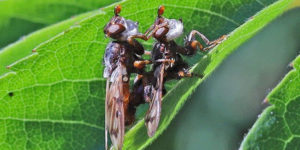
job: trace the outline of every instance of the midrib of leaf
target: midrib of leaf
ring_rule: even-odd
[[[126,133],[125,138],[124,149],[144,149],[149,145],[166,129],[187,99],[193,92],[199,84],[207,78],[213,72],[215,68],[219,66],[222,61],[242,44],[257,33],[261,29],[280,14],[283,13],[292,1],[281,0],[269,6],[254,16],[253,15],[253,19],[248,20],[246,23],[239,27],[231,33],[229,38],[217,47],[212,50],[208,55],[204,57],[194,66],[193,71],[199,73],[204,73],[205,77],[202,79],[184,79],[180,80],[178,84],[170,91],[164,96],[163,101],[162,117],[161,120],[160,125],[156,133],[153,138],[148,138],[145,129],[143,120]]]
[[[91,124],[83,121],[65,120],[61,120],[45,119],[34,119],[18,118],[9,117],[7,118],[0,118],[0,120],[11,120],[15,121],[30,122],[36,122],[40,123],[43,122],[56,124],[55,123],[63,124],[80,125],[81,125],[102,130],[104,131],[104,127],[99,126],[95,124]]]
[[[5,109],[0,110],[0,118],[15,117],[22,117],[25,119],[39,119],[84,121],[90,124],[95,124],[100,127],[103,126],[104,112],[104,106],[105,84],[102,80],[78,82],[72,82],[74,79],[87,80],[95,78],[101,78],[103,68],[100,64],[103,55],[103,51],[108,40],[103,38],[102,29],[104,25],[112,15],[113,5],[104,9],[108,14],[99,14],[91,17],[80,23],[75,27],[65,32],[36,48],[37,53],[18,62],[11,66],[12,71],[1,78],[0,79],[0,107]],[[184,18],[187,32],[193,28],[202,31],[212,39],[226,33],[236,26],[223,18],[213,15],[204,11],[189,11],[186,13],[180,9],[170,9],[166,13],[165,17],[177,18],[188,16]],[[51,126],[52,134],[62,134],[63,139],[71,138],[62,143],[58,138],[50,140],[56,143],[56,148],[61,147],[67,148],[68,143],[77,144],[79,149],[85,149],[88,147],[103,147],[103,143],[98,141],[103,141],[103,131],[95,130],[76,124],[76,131],[71,130],[74,126],[66,128],[60,132],[57,131],[65,124],[50,124],[43,122],[32,122],[41,128]],[[160,4],[171,5],[175,4],[190,7],[205,3],[198,1],[146,1],[146,5],[137,8],[140,1],[122,1],[123,9],[122,14],[130,19],[139,21],[143,32],[152,23],[156,15],[156,9]],[[179,110],[188,96],[202,80],[192,79],[180,80],[177,86],[178,88],[173,89],[164,99],[161,125],[155,138],[166,128],[169,123]],[[232,34],[230,38],[215,50],[201,60],[193,70],[200,72],[204,71],[207,77],[221,62],[227,56],[237,47],[257,31],[256,26],[252,24],[254,30],[246,35],[244,40],[239,41],[236,34],[245,31],[240,29]],[[130,146],[131,149],[146,147],[154,138],[148,139],[145,128],[141,122],[132,128],[126,136],[124,148]],[[15,130],[20,129],[26,133],[32,130],[38,130],[38,128],[28,126],[29,122],[23,122],[24,126],[19,126],[18,122],[9,122],[16,126]],[[214,19],[215,23],[199,26],[197,16],[205,16],[208,20],[200,20],[204,22],[210,22],[210,19]],[[5,124],[0,121],[0,130],[5,130],[4,138],[16,136],[11,130],[1,129],[1,124]],[[45,132],[37,133],[42,137],[53,138]],[[206,1],[207,4],[216,4],[220,5],[223,3],[218,1],[210,2]],[[222,49],[231,42],[238,42],[226,48],[230,50]],[[15,90],[15,96],[9,97],[8,93]],[[235,15],[240,12],[229,9],[228,11]],[[245,13],[245,18],[238,20],[242,20],[254,14]],[[251,20],[244,25],[251,28]],[[59,82],[57,81],[70,80],[71,82]],[[11,141],[2,140],[7,144]],[[136,144],[128,145],[130,141]],[[265,20],[262,25],[269,22]],[[57,106],[52,108],[49,104]],[[225,29],[223,24],[228,24]],[[237,9],[241,5],[236,4]],[[276,16],[271,16],[270,20]],[[133,135],[134,131],[137,135]],[[131,137],[127,138],[131,133]]]

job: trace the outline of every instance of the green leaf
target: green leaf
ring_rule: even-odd
[[[25,57],[31,55],[36,46],[50,39],[56,35],[73,26],[77,26],[75,24],[84,18],[101,13],[104,13],[100,10],[95,10],[97,11],[88,12],[66,20],[47,27],[32,33],[21,40],[18,41],[4,48],[0,52],[0,75],[1,75],[10,71],[6,68],[6,67],[20,59]]]
[[[11,65],[11,71],[0,78],[0,149],[103,149],[104,143],[104,115],[105,81],[102,77],[103,66],[101,64],[105,47],[109,40],[104,38],[102,28],[113,15],[113,5],[103,9],[104,13],[91,16],[65,32],[42,44],[35,49],[38,52]],[[121,15],[127,18],[140,22],[141,31],[145,31],[154,21],[158,6],[162,4],[166,6],[165,17],[172,18],[182,18],[185,25],[185,35],[192,29],[197,29],[212,39],[233,31],[228,39],[202,58],[200,54],[188,60],[192,64],[198,62],[194,68],[194,72],[205,73],[205,78],[201,80],[196,78],[180,80],[169,92],[164,98],[161,122],[156,135],[152,138],[148,138],[143,121],[140,121],[128,131],[125,137],[124,149],[144,149],[165,130],[193,90],[230,54],[239,46],[250,38],[268,23],[284,11],[291,0],[281,0],[271,5],[272,1],[257,1],[253,0],[243,1],[207,1],[187,0],[175,1],[171,0],[159,1],[149,1],[130,0],[121,2],[123,9]],[[266,6],[266,8],[251,19],[247,19]],[[144,44],[150,49],[152,40]],[[177,41],[182,44],[182,38]]]
[[[119,1],[117,0],[73,0],[31,0],[4,0],[0,2],[0,48],[6,45],[31,32],[35,30],[68,18],[79,13],[85,12],[105,6],[114,2]]]
[[[278,85],[273,90],[266,98],[272,105],[266,108],[260,116],[246,137],[245,137],[241,146],[241,149],[267,149],[298,149],[300,145],[300,130],[299,126],[300,120],[300,113],[299,109],[300,103],[300,64],[300,54],[293,62],[294,69],[290,71]]]

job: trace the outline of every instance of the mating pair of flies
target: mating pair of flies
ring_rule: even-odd
[[[136,107],[141,104],[148,102],[150,105],[145,117],[145,123],[148,135],[152,137],[155,133],[159,123],[161,110],[161,101],[163,96],[166,92],[164,84],[167,80],[178,79],[185,77],[202,76],[190,72],[188,64],[182,60],[181,55],[191,56],[195,54],[197,50],[206,51],[212,48],[221,42],[225,37],[225,35],[214,41],[210,41],[202,34],[195,30],[191,31],[188,37],[185,39],[184,46],[177,45],[174,40],[183,34],[183,24],[181,19],[178,20],[165,18],[162,16],[164,12],[164,6],[160,6],[158,10],[158,15],[152,26],[143,34],[138,31],[138,23],[120,16],[121,6],[119,5],[114,8],[114,15],[104,28],[104,32],[106,36],[115,39],[107,45],[105,52],[104,61],[105,67],[103,75],[107,78],[106,89],[105,116],[105,146],[107,150],[107,137],[109,132],[112,144],[115,149],[121,150],[124,141],[125,125],[131,125],[135,120]],[[145,51],[143,47],[136,39],[137,37],[146,41],[152,37],[156,40],[152,52]],[[133,86],[130,91],[130,75],[135,72],[137,75],[134,81]],[[195,39],[197,34],[205,43],[207,47],[204,48],[200,42]],[[153,65],[151,71],[145,71],[145,67],[148,63]],[[151,60],[145,60],[141,57],[144,55],[151,55]]]

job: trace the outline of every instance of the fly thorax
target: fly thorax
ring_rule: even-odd
[[[183,23],[181,21],[174,19],[167,19],[169,30],[167,34],[166,33],[166,37],[167,41],[169,41],[173,40],[177,38],[183,34]]]

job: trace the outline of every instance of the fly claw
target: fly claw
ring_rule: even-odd
[[[165,84],[168,80],[177,80],[188,77],[198,77],[203,78],[203,74],[193,73],[190,71],[190,67],[181,56],[191,56],[195,55],[197,50],[202,51],[207,51],[213,48],[227,38],[227,36],[223,36],[211,42],[205,35],[196,30],[192,30],[187,37],[185,36],[183,46],[181,46],[174,41],[183,34],[183,23],[182,19],[171,19],[163,17],[165,6],[160,6],[157,11],[157,17],[154,22],[143,34],[138,31],[139,23],[132,21],[121,16],[121,6],[117,5],[114,10],[114,15],[104,28],[104,36],[113,39],[107,46],[105,50],[104,63],[105,67],[104,76],[107,79],[105,115],[105,141],[107,150],[107,133],[109,132],[111,136],[112,146],[116,149],[121,149],[124,141],[125,125],[129,125],[134,122],[136,109],[140,104],[149,103],[149,108],[145,117],[145,124],[148,131],[147,132],[150,137],[154,135],[159,124],[161,110],[162,98],[166,93]],[[141,43],[136,40],[138,38],[146,41],[151,38],[155,39],[152,51],[145,51]],[[130,77],[133,72],[137,76],[131,86]],[[151,55],[151,60],[144,60],[142,55]],[[147,71],[145,69],[148,64],[152,64],[151,70]],[[204,45],[199,42],[198,39],[203,41]],[[129,124],[127,120],[133,120]]]

